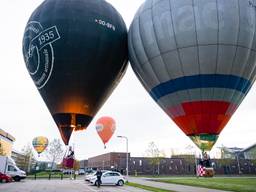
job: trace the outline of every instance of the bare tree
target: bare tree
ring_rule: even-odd
[[[23,152],[25,159],[24,157],[24,162],[22,163],[23,165],[22,164],[23,169],[24,169],[28,172],[30,172],[32,164],[36,161],[35,158],[35,157],[32,151],[33,150],[30,143],[26,144],[28,145],[23,146],[22,150],[22,154]]]
[[[65,150],[64,149],[63,145],[59,139],[54,139],[54,140],[50,142],[47,148],[46,153],[47,158],[52,162],[51,167],[52,170],[53,168],[54,163],[59,163],[62,159],[64,155]]]
[[[149,163],[153,166],[153,174],[156,166],[157,168],[157,173],[159,176],[160,172],[160,163],[161,161],[165,156],[164,152],[160,151],[154,142],[150,142],[146,151],[147,158],[148,157],[150,157]]]

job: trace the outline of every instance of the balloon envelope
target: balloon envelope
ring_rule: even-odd
[[[37,152],[39,154],[41,153],[47,148],[48,144],[48,139],[46,137],[40,136],[39,137],[35,137],[32,142],[32,144],[34,148]]]
[[[198,147],[203,150],[211,150],[221,132],[248,92],[255,80],[256,36],[255,6],[250,2],[242,0],[219,1],[207,0],[198,0],[194,1],[182,0],[147,0],[139,9],[130,27],[128,40],[131,65],[138,78],[152,97],[164,111],[168,114],[187,136],[189,136]]]
[[[94,116],[119,82],[124,74],[127,64],[128,57],[127,48],[127,30],[125,24],[120,15],[110,4],[103,0],[45,0],[32,14],[28,22],[24,33],[23,44],[23,53],[26,66],[32,78],[56,123],[58,127],[64,142],[67,145],[73,130],[85,130]]]
[[[116,124],[114,119],[110,117],[102,117],[98,119],[96,123],[96,130],[101,139],[104,144],[105,145],[110,139],[114,133],[116,129]]]

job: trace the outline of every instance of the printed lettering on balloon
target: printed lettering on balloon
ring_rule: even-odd
[[[60,38],[58,30],[56,26],[54,26],[44,29],[40,23],[35,21],[32,21],[27,24],[23,41],[23,47],[24,57],[26,64],[28,70],[32,78],[38,89],[40,89],[44,87],[48,81],[51,75],[53,69],[54,61],[54,50],[52,44]]]

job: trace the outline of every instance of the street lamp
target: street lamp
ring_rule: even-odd
[[[128,170],[129,172],[128,168],[129,166],[128,165],[129,161],[128,158],[129,160],[128,153],[128,138],[125,136],[117,136],[118,138],[122,138],[126,139],[126,175],[128,178]]]

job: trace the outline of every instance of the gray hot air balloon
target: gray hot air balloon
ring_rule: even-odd
[[[147,0],[139,9],[131,25],[129,32],[129,54],[132,67],[137,76],[151,96],[182,130],[186,135],[190,137],[199,148],[203,150],[210,150],[216,141],[219,135],[250,89],[255,79],[256,41],[255,37],[256,19],[256,1],[252,0]]]

